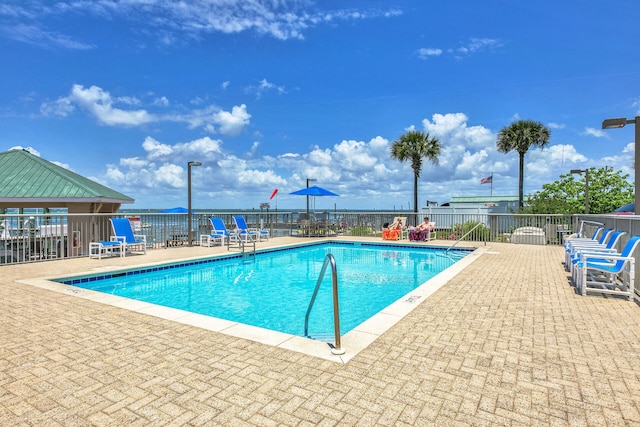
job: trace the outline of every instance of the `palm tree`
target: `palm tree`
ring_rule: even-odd
[[[405,133],[392,143],[391,150],[391,157],[403,162],[407,160],[411,160],[411,166],[414,172],[414,211],[415,215],[414,224],[417,219],[418,205],[418,181],[423,165],[423,158],[437,166],[441,148],[441,144],[438,138],[432,137],[426,132],[412,130]]]
[[[496,145],[499,152],[507,153],[513,150],[517,151],[519,155],[519,208],[523,209],[523,191],[524,169],[524,156],[531,146],[535,146],[543,148],[549,143],[550,135],[550,130],[541,123],[530,120],[517,120],[499,131],[497,138]]]

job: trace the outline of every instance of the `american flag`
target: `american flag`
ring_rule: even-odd
[[[480,183],[483,184],[491,184],[492,182],[492,175],[481,179]]]

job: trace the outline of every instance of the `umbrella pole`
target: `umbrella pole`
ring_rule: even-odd
[[[309,195],[306,195],[306,212],[307,230],[307,237],[310,237],[310,225],[309,206]]]

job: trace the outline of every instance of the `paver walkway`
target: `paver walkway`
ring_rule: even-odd
[[[374,425],[403,426],[553,425],[592,426],[640,425],[640,380],[636,368],[640,360],[640,307],[623,299],[576,295],[562,266],[562,247],[489,244],[488,252],[447,283],[390,330],[345,365],[140,314],[15,282],[23,279],[113,265],[121,265],[214,252],[214,248],[186,248],[150,251],[146,256],[107,260],[84,259],[0,267],[0,426],[62,426],[297,425]]]

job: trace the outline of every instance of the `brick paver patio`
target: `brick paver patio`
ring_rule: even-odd
[[[640,307],[621,298],[576,295],[562,266],[562,248],[553,246],[489,244],[486,252],[346,365],[102,304],[17,282],[23,279],[208,254],[217,249],[200,247],[150,251],[147,255],[101,260],[80,259],[0,267],[0,426],[122,426],[239,425],[258,426],[283,425],[394,425],[476,426],[481,425],[562,425],[585,426],[640,425],[640,379],[634,367],[640,362]]]

